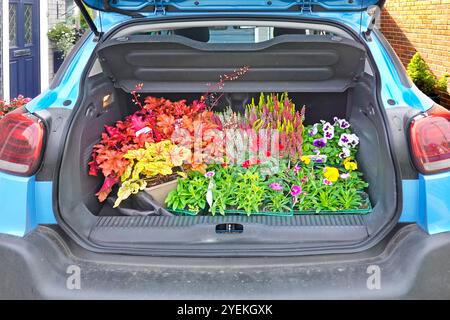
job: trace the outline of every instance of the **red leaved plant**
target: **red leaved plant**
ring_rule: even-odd
[[[96,176],[101,172],[105,177],[103,185],[96,195],[101,202],[105,201],[112,189],[119,181],[129,164],[128,160],[123,157],[128,151],[145,147],[145,143],[158,142],[169,138],[173,143],[182,145],[192,150],[192,158],[189,163],[192,169],[203,171],[206,167],[206,163],[217,162],[221,163],[223,159],[223,135],[221,131],[222,127],[220,120],[210,111],[218,102],[222,96],[217,97],[213,92],[222,89],[226,81],[234,81],[248,72],[249,67],[243,67],[229,74],[221,75],[218,83],[210,87],[210,91],[202,95],[200,99],[188,104],[186,100],[182,100],[173,102],[167,99],[150,96],[146,97],[143,104],[139,92],[144,87],[141,82],[131,93],[133,103],[139,107],[138,111],[126,117],[124,121],[117,121],[114,126],[105,126],[105,130],[102,134],[100,143],[94,146],[92,154],[92,159],[89,163],[89,175]]]

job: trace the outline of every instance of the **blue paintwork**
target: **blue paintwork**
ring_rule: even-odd
[[[4,233],[18,236],[22,236],[33,229],[40,224],[55,224],[56,222],[52,207],[52,182],[36,182],[34,177],[21,177],[0,173],[0,192],[2,203],[2,208],[0,216],[0,233]]]
[[[52,182],[36,182],[34,177],[22,178],[0,173],[0,201],[5,204],[0,215],[0,233],[23,235],[39,224],[50,223],[56,223],[52,207]],[[415,222],[430,233],[450,231],[450,172],[437,175],[421,176],[419,180],[403,180],[403,211],[400,221],[405,222]],[[428,109],[433,105],[433,101],[423,94],[414,86],[410,88],[403,86],[392,59],[375,34],[373,34],[373,41],[367,43],[381,75],[381,98],[386,108],[392,108],[400,106],[408,106],[424,111]],[[83,71],[96,45],[92,33],[75,55],[57,87],[51,90],[47,90],[27,105],[28,111],[33,112],[54,107],[72,109],[78,97],[80,81]],[[307,17],[311,19],[324,19],[333,20],[344,23],[358,33],[367,26],[370,18],[365,12],[338,12],[325,11],[308,13]],[[127,16],[111,13],[101,13],[96,23],[100,30],[107,31],[113,27],[131,18]],[[165,17],[172,18],[186,16],[185,12],[167,12]],[[284,12],[283,15],[290,18],[301,18],[300,12]],[[234,12],[233,15],[250,16],[259,14],[253,12]],[[214,14],[226,17],[231,12],[215,12]],[[393,106],[387,105],[387,99],[393,99],[397,103]],[[280,12],[265,12],[266,15],[280,16]],[[65,100],[73,101],[68,105],[62,105]],[[153,13],[145,13],[150,18]],[[247,10],[249,7],[240,7]],[[207,11],[202,15],[208,15]]]
[[[280,10],[287,10],[296,5],[304,3],[319,5],[328,10],[359,10],[363,8],[380,3],[380,0],[355,0],[351,3],[347,0],[285,0],[272,0],[270,6],[266,0],[221,0],[201,0],[197,6],[194,0],[165,0],[163,4],[172,6],[180,10],[189,10],[206,11],[210,10],[221,11],[252,10],[265,10],[269,11]],[[119,0],[114,3],[110,0],[110,6],[115,8],[133,11],[138,11],[156,3],[163,3],[159,0]],[[83,0],[86,4],[92,8],[101,10],[105,10],[104,0]]]
[[[420,203],[419,195],[420,191],[419,184],[419,180],[402,180],[403,201],[403,205],[402,212],[399,222],[415,222],[419,221]]]
[[[450,174],[447,172],[433,175],[419,175],[419,179],[415,180],[403,180],[403,209],[400,222],[415,222],[430,234],[433,234],[450,231]]]
[[[419,193],[420,205],[419,209],[420,211],[418,224],[431,234],[433,234],[450,231],[450,174],[446,172],[441,174],[429,175],[419,175]]]

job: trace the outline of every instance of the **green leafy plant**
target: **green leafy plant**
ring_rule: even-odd
[[[192,171],[188,173],[187,178],[179,178],[178,180],[177,189],[170,192],[165,202],[172,210],[189,210],[192,214],[196,214],[205,208],[207,203],[206,200],[206,195],[210,181],[210,180],[201,173],[197,171]]]
[[[213,166],[212,170],[215,170],[216,173],[214,177],[215,186],[213,190],[213,202],[211,206],[210,211],[213,215],[220,213],[221,215],[225,215],[225,211],[230,208],[234,205],[234,194],[237,187],[235,183],[235,179],[237,173],[235,169],[229,166],[221,168],[217,166]]]
[[[369,186],[362,178],[362,173],[353,171],[350,173],[346,172],[345,168],[338,170],[340,178],[333,182],[329,181],[330,175],[327,174],[327,167],[310,167],[304,168],[299,172],[299,179],[303,180],[303,194],[299,197],[294,209],[301,211],[314,211],[319,214],[322,211],[329,211],[334,212],[339,211],[361,209],[363,204],[362,191]]]
[[[54,26],[48,31],[48,37],[50,41],[52,41],[56,50],[63,52],[63,55],[66,56],[70,51],[74,45],[76,38],[77,34],[76,29],[69,26],[64,23],[59,23]]]
[[[252,212],[258,212],[262,211],[262,205],[267,189],[266,185],[262,177],[257,171],[255,166],[254,168],[247,170],[238,173],[235,181],[235,185],[236,185],[233,204],[237,209],[241,209],[245,211],[250,216]]]

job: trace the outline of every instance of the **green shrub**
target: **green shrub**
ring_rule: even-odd
[[[450,79],[450,74],[445,74],[438,80],[436,85],[436,89],[443,92],[447,92],[448,82],[449,77]]]
[[[428,95],[435,95],[435,89],[437,82],[436,78],[431,72],[428,67],[426,63],[419,53],[416,53],[412,58],[408,65],[407,70],[408,74],[416,86],[424,93]]]

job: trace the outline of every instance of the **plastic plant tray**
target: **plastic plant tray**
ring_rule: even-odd
[[[252,212],[251,215],[258,215],[273,216],[292,217],[294,213],[293,211],[287,212],[274,212],[266,211],[268,212],[261,211],[263,212]],[[200,212],[194,212],[186,210],[168,210],[171,212],[176,215],[185,216],[196,216],[200,214]],[[225,216],[239,215],[243,216],[243,215],[247,216],[248,215],[245,211],[241,210],[225,210]],[[216,212],[216,216],[221,216],[221,214]],[[213,215],[210,213],[206,214],[209,215]]]
[[[358,209],[344,210],[333,211],[329,210],[323,210],[318,212],[315,210],[306,210],[302,211],[296,210],[292,210],[288,212],[273,212],[269,211],[253,212],[249,216],[256,215],[274,216],[287,217],[291,217],[295,215],[366,215],[372,212],[373,208],[370,201],[370,197],[366,196],[363,201],[365,208]],[[204,215],[206,209],[203,209],[198,212],[194,212],[187,210],[169,210],[169,211],[176,215],[183,216],[191,216]],[[249,215],[243,210],[239,210],[225,210],[225,216],[240,215]],[[216,216],[222,215],[220,213],[216,213]],[[205,215],[212,215],[210,212]]]
[[[310,210],[302,211],[295,210],[288,212],[263,212],[252,212],[249,216],[256,215],[276,216],[285,217],[291,217],[295,215],[364,215],[368,214],[372,211],[372,207],[370,201],[367,201],[367,208],[361,209],[344,210],[336,211],[325,211],[325,210],[318,212],[314,210]],[[168,210],[176,215],[185,216],[197,216],[201,212],[194,212],[186,210]],[[225,216],[238,215],[247,215],[246,211],[240,210],[225,210]],[[220,213],[216,213],[216,215],[221,215]],[[209,212],[207,215],[211,215]]]
[[[365,215],[371,213],[373,209],[369,201],[367,208],[361,209],[343,210],[335,211],[323,210],[318,212],[314,210],[310,210],[302,211],[294,210],[293,213],[295,215]]]

